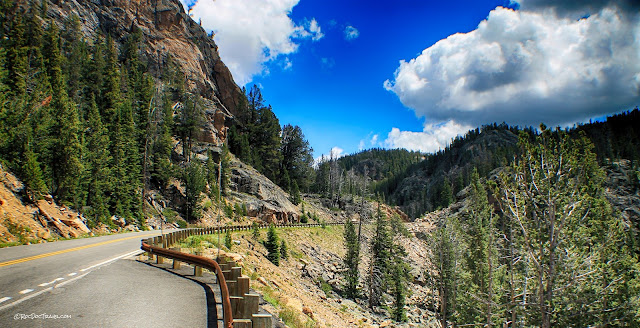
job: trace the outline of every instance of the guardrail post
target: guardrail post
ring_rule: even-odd
[[[241,318],[242,315],[244,311],[244,299],[243,297],[235,296],[230,296],[230,300],[232,313],[232,317],[234,318],[234,328],[236,328],[236,318]]]
[[[241,316],[240,318],[247,319],[251,319],[253,314],[254,314],[258,313],[259,309],[259,303],[260,295],[256,294],[244,294],[245,304],[244,311]]]
[[[252,314],[252,327],[255,328],[271,328],[272,326],[272,316],[269,314]]]
[[[244,296],[249,293],[250,282],[250,278],[246,276],[242,276],[237,278],[237,285],[236,287],[238,296]]]
[[[240,267],[235,266],[231,268],[231,280],[237,280],[242,274],[242,268]]]
[[[226,280],[226,282],[230,297],[231,296],[238,296],[237,289],[237,281],[233,280]]]
[[[201,275],[202,277],[202,267],[195,265],[194,266],[194,276],[200,277]],[[196,255],[201,256],[202,256],[202,252],[196,252]]]
[[[180,269],[182,263],[174,258],[173,260],[172,267],[174,269]],[[173,247],[172,250],[180,252],[181,250],[181,248],[179,247]]]

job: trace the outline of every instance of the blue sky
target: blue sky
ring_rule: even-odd
[[[566,125],[633,108],[640,103],[640,25],[637,7],[631,2],[588,2],[536,0],[504,1],[416,1],[218,0],[184,1],[185,6],[192,8],[191,15],[208,30],[214,30],[222,59],[230,68],[237,83],[242,86],[259,85],[267,102],[271,104],[281,123],[301,126],[317,157],[333,149],[344,154],[372,147],[401,148],[430,152],[446,146],[451,138],[478,126],[496,121],[522,125]]]

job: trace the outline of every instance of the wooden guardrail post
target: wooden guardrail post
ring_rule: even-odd
[[[272,326],[272,316],[269,314],[252,314],[252,327],[255,328],[271,328]]]
[[[236,279],[237,283],[236,288],[237,295],[240,296],[244,297],[245,295],[249,293],[250,282],[250,278],[246,276],[241,276]]]
[[[173,260],[172,267],[174,269],[180,269],[181,265],[181,262],[174,258]],[[179,247],[175,247],[171,249],[178,252],[181,252],[181,248]]]
[[[240,318],[247,319],[251,319],[253,314],[258,313],[259,309],[259,305],[260,295],[258,294],[244,294],[243,299],[244,297],[245,303],[244,311],[240,317]]]

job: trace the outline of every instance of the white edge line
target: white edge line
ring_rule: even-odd
[[[43,290],[37,292],[18,300],[0,307],[0,311],[11,307],[21,303],[27,300],[37,296],[53,289],[53,287],[50,287]]]
[[[11,299],[13,298],[10,297],[4,297],[0,299],[0,303],[2,303]]]
[[[56,285],[54,288],[58,288],[64,285],[79,279],[82,278],[90,273],[91,272],[87,272],[87,273],[80,275],[76,277],[63,282]]]
[[[91,269],[95,268],[117,260],[122,258],[130,256],[138,253],[142,253],[142,250],[135,250],[135,251],[125,254],[121,255],[116,257],[102,262],[86,268],[80,270],[78,271],[84,272]]]
[[[64,280],[64,278],[60,277],[58,278],[57,278],[50,282],[44,283],[39,284],[38,286],[40,287],[44,287],[54,283],[61,280]]]

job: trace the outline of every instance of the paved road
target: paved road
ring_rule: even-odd
[[[0,327],[81,327],[94,326],[117,327],[171,327],[175,326],[202,327],[207,325],[207,299],[203,287],[192,281],[166,271],[151,267],[134,259],[139,250],[141,239],[160,234],[156,231],[114,235],[0,249]],[[59,318],[46,318],[42,314],[53,315]],[[33,318],[21,316],[34,314]]]

